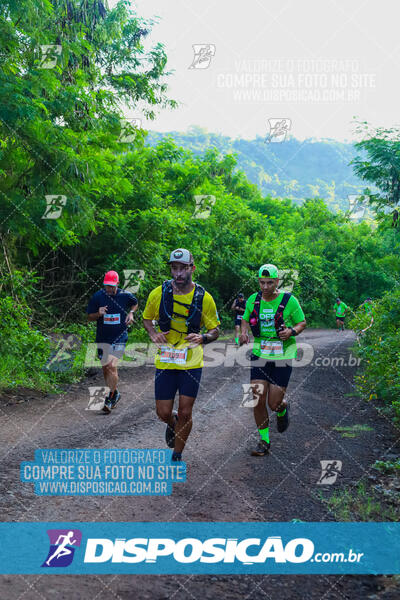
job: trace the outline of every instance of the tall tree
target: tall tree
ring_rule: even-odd
[[[363,194],[368,197],[369,204],[380,213],[389,213],[393,215],[392,225],[397,225],[398,213],[400,202],[400,131],[395,128],[388,129],[382,128],[371,128],[368,123],[364,122],[358,125],[358,132],[364,134],[364,139],[354,145],[363,154],[358,156],[351,162],[356,174],[366,181],[375,185],[379,192],[372,192],[368,187]]]

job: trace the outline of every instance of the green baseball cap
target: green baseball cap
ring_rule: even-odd
[[[271,264],[264,264],[259,268],[258,275],[259,278],[264,277],[275,278],[279,278],[278,271],[277,267],[275,265]]]

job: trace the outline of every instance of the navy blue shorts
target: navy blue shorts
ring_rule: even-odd
[[[155,380],[155,400],[174,400],[177,390],[179,394],[194,398],[198,397],[197,396],[202,372],[202,368],[195,368],[186,370],[180,369],[156,369]]]
[[[336,316],[336,319],[342,322],[344,322],[345,317],[344,319],[344,317]]]
[[[242,321],[242,316],[239,318],[237,315],[235,318],[235,326],[240,326]]]
[[[277,361],[262,359],[259,357],[252,354],[250,358],[251,362],[257,361],[260,366],[251,366],[250,379],[251,381],[256,380],[264,380],[280,387],[286,388],[289,382],[292,370],[291,360],[285,361]]]

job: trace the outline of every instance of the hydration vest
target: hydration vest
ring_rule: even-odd
[[[254,306],[253,310],[249,318],[249,322],[253,336],[259,338],[261,334],[260,331],[260,304],[263,292],[259,291],[255,299]],[[283,318],[283,312],[292,294],[287,292],[283,294],[281,302],[278,307],[274,318],[275,324],[275,328],[277,335],[284,327],[285,329],[285,324]]]
[[[173,293],[172,280],[165,280],[162,285],[162,292],[159,310],[159,315],[158,322],[161,332],[166,332],[172,329],[178,331],[170,326],[174,316],[185,317],[180,313],[174,312],[173,308],[174,302],[190,309],[186,318],[186,325],[188,329],[188,333],[199,333],[201,320],[203,302],[205,290],[201,285],[195,283],[195,287],[192,301],[190,305],[186,303],[180,302],[173,297]]]

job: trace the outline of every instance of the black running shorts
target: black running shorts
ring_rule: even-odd
[[[292,367],[291,360],[284,361],[276,361],[264,359],[252,354],[250,359],[252,363],[257,362],[257,366],[251,364],[250,381],[259,380],[264,380],[274,385],[281,387],[286,388],[289,382],[292,371]]]
[[[156,369],[155,380],[155,400],[174,400],[177,390],[181,396],[182,395],[193,398],[197,397],[202,372],[202,368],[195,368],[186,370],[180,369]]]

